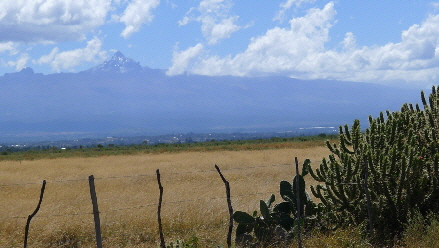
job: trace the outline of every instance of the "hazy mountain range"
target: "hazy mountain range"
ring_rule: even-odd
[[[377,116],[381,110],[398,110],[404,102],[419,102],[420,90],[396,88],[375,84],[321,80],[307,81],[284,77],[257,77],[253,78],[225,76],[216,77],[193,75],[167,76],[164,70],[143,67],[137,62],[117,52],[109,61],[85,71],[77,73],[58,73],[46,75],[36,73],[30,68],[26,68],[19,72],[6,74],[0,78],[0,143],[17,139],[79,138],[100,135],[129,135],[201,132],[257,131],[316,126],[334,126],[350,124],[357,118],[363,120],[363,127],[367,126],[366,120],[369,115]]]

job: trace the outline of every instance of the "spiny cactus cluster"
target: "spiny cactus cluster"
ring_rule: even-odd
[[[253,247],[251,246],[263,247],[269,245],[274,245],[287,242],[297,234],[298,230],[298,213],[301,217],[300,223],[302,230],[307,223],[315,219],[313,215],[317,212],[317,206],[313,203],[305,189],[306,187],[303,177],[307,174],[310,161],[306,160],[303,165],[302,175],[295,175],[292,185],[289,181],[280,181],[280,194],[284,201],[275,205],[275,195],[273,195],[266,201],[260,200],[260,216],[258,216],[258,211],[254,211],[252,215],[240,211],[236,211],[233,216],[234,220],[239,224],[236,230],[236,244]],[[297,196],[300,200],[300,204],[297,203]],[[297,190],[297,183],[299,183],[299,190]]]
[[[322,201],[325,208],[327,218],[337,225],[366,223],[368,216],[366,189],[370,195],[370,206],[373,228],[377,231],[375,235],[387,235],[389,239],[403,230],[404,226],[416,210],[426,215],[429,212],[439,212],[439,94],[436,87],[434,86],[427,102],[422,91],[423,110],[418,105],[406,104],[402,106],[401,111],[381,113],[378,118],[369,117],[369,126],[365,132],[361,132],[359,120],[355,120],[350,129],[347,125],[340,128],[339,145],[326,143],[331,153],[327,159],[323,159],[319,167],[315,171],[309,166],[310,173],[313,178],[323,184],[311,188],[313,195]],[[365,176],[368,172],[368,179],[366,185]]]

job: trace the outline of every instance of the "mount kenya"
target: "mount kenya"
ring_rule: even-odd
[[[351,125],[354,119],[360,119],[363,128],[367,127],[367,119],[369,115],[376,117],[382,110],[398,111],[403,103],[416,103],[420,101],[420,90],[391,87],[377,84],[323,80],[302,80],[280,76],[258,77],[208,76],[187,74],[176,76],[167,76],[165,70],[142,67],[138,62],[126,57],[120,52],[116,52],[112,58],[102,64],[78,73],[58,73],[45,75],[35,72],[30,68],[26,68],[16,73],[7,73],[0,78],[0,141],[6,142],[15,140],[81,138],[93,135],[150,135],[170,133],[203,132],[240,132],[274,130],[284,131],[292,128]]]

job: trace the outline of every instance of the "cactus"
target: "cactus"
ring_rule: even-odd
[[[309,166],[309,171],[312,177],[323,184],[311,188],[312,194],[317,198],[321,200],[327,212],[326,217],[336,224],[332,228],[343,225],[364,223],[368,217],[367,212],[364,182],[366,168],[369,173],[368,186],[370,195],[373,221],[373,228],[377,230],[377,235],[390,235],[382,238],[391,238],[402,231],[410,216],[418,209],[425,214],[439,211],[439,141],[438,137],[439,125],[439,93],[434,86],[427,102],[422,91],[423,110],[418,105],[404,104],[400,111],[382,113],[376,118],[369,117],[369,127],[362,133],[360,127],[360,122],[356,119],[350,129],[347,125],[339,128],[339,145],[326,143],[331,153],[327,159],[323,159],[319,167],[314,170]]]
[[[300,223],[302,227],[316,218],[312,215],[316,213],[317,206],[312,201],[305,189],[305,182],[303,178],[308,172],[310,162],[308,159],[303,163],[302,175],[296,175],[293,180],[293,184],[286,181],[280,181],[280,195],[285,201],[274,205],[276,195],[272,195],[267,201],[260,200],[260,216],[258,216],[258,211],[254,211],[253,215],[240,211],[236,211],[233,216],[234,220],[239,224],[236,230],[236,243],[241,245],[260,246],[273,245],[289,241],[297,232],[297,215],[300,211],[302,218]],[[295,185],[297,180],[300,182],[300,188],[299,196],[301,201],[300,206],[297,206],[297,190]]]

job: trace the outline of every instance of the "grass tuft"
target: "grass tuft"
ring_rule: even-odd
[[[404,245],[404,247],[439,247],[439,235],[438,237],[439,229],[439,216],[434,214],[428,215],[426,219],[420,214],[416,214],[414,218],[409,222],[404,232],[402,242]]]
[[[329,248],[370,248],[375,247],[369,243],[369,242],[362,232],[360,227],[353,227],[343,229],[339,229],[333,232],[325,233],[318,231],[312,232],[309,236],[304,238],[304,247]]]

